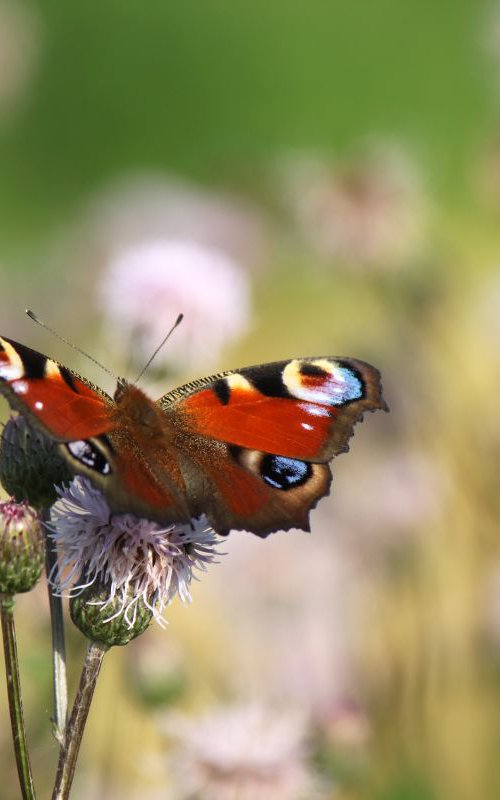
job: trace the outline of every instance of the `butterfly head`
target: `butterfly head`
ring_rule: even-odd
[[[157,435],[161,434],[165,423],[164,414],[155,402],[149,398],[143,390],[123,379],[119,379],[114,395],[119,426],[123,426],[134,431],[135,435],[139,435],[139,430],[147,431],[150,436],[152,432]]]
[[[127,390],[130,385],[126,379],[122,378],[117,378],[117,386],[113,396],[116,403],[119,404],[127,393]]]

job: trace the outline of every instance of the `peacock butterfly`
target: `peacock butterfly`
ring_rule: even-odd
[[[185,522],[205,514],[218,534],[226,534],[232,529],[246,529],[262,537],[278,529],[309,528],[309,512],[329,491],[332,477],[328,461],[346,449],[354,426],[366,410],[388,409],[382,395],[379,372],[373,366],[352,358],[299,358],[225,372],[190,382],[153,401],[135,385],[119,379],[113,399],[92,383],[62,365],[25,346],[0,337],[0,390],[13,408],[23,414],[54,442],[73,473],[85,475],[104,493],[113,512],[129,512],[164,523]]]

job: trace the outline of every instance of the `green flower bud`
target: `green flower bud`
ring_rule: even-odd
[[[18,415],[7,422],[2,435],[0,453],[0,481],[6,490],[10,494],[19,502],[25,500],[36,508],[45,508],[51,506],[58,497],[54,487],[70,481],[73,477],[58,450],[57,444],[34,427],[26,416]]]
[[[0,593],[10,595],[30,591],[37,583],[41,575],[44,564],[44,540],[41,521],[37,513],[25,503],[17,503],[13,501],[0,503]]]
[[[132,592],[126,599],[121,593],[113,595],[108,584],[104,584],[97,579],[92,584],[70,600],[70,612],[72,620],[76,626],[89,640],[108,646],[123,646],[144,632],[150,624],[153,614],[152,610],[146,606],[142,598],[136,598]],[[127,605],[131,602],[133,606],[127,611]]]

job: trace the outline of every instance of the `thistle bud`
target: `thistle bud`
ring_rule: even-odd
[[[143,633],[148,627],[153,616],[153,611],[146,604],[142,598],[135,597],[131,592],[129,596],[124,596],[123,592],[113,593],[110,586],[97,579],[78,594],[71,597],[70,602],[70,612],[72,621],[89,640],[109,647],[114,646],[123,646]]]
[[[37,513],[24,502],[19,504],[13,501],[0,503],[0,593],[7,595],[12,595],[29,591],[34,587],[40,578],[44,563],[44,541],[41,521]]]
[[[55,486],[70,481],[72,477],[64,460],[59,453],[57,444],[34,427],[24,415],[18,415],[7,422],[2,435],[0,453],[0,481],[8,493],[12,495],[19,502],[25,500],[37,509],[51,506],[57,499]]]

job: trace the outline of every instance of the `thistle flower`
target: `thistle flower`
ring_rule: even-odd
[[[335,165],[319,160],[302,161],[293,166],[287,177],[289,199],[299,227],[308,243],[322,258],[338,260],[352,266],[390,270],[396,268],[420,252],[423,244],[424,210],[423,196],[414,165],[394,148],[383,147],[370,151],[358,158],[343,164]]]
[[[25,502],[17,503],[12,500],[0,503],[0,594],[12,595],[29,591],[34,587],[40,578],[44,562],[44,545],[40,517]]]
[[[168,718],[165,728],[176,744],[173,762],[180,791],[179,797],[208,800],[296,800],[316,797],[316,788],[308,767],[305,740],[306,731],[302,718],[292,713],[282,714],[255,706],[216,709],[196,719],[178,715]]]
[[[126,345],[128,358],[140,359],[141,364],[149,357],[165,334],[168,324],[175,319],[181,310],[185,315],[185,320],[170,342],[164,356],[171,367],[183,369],[215,363],[222,348],[245,332],[249,323],[249,287],[247,275],[234,260],[220,250],[188,240],[163,238],[144,241],[121,252],[109,263],[101,284],[102,304],[107,316],[110,337],[117,340],[118,353]],[[128,345],[133,338],[133,349]]]
[[[104,624],[116,619],[130,629],[144,623],[144,612],[153,616],[160,625],[164,625],[163,611],[177,593],[184,603],[191,601],[189,588],[195,570],[205,571],[208,564],[214,562],[218,554],[215,549],[218,539],[204,519],[193,520],[191,525],[173,524],[163,529],[157,522],[137,518],[131,514],[112,515],[105,497],[83,477],[76,477],[67,488],[59,490],[59,500],[52,506],[50,521],[51,536],[57,545],[60,555],[57,575],[50,576],[60,592],[66,592],[73,598],[80,597],[100,612],[98,619],[88,611],[102,634]],[[93,589],[91,601],[88,592],[89,588]],[[81,602],[77,610],[80,617]]]

